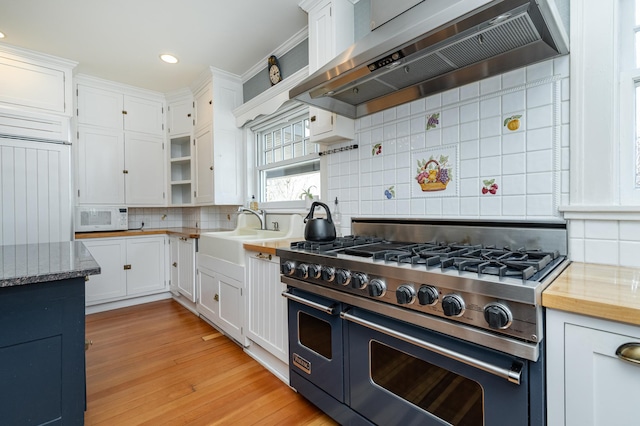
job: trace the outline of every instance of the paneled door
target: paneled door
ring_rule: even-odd
[[[71,200],[70,145],[4,138],[0,138],[0,245],[57,242],[71,240],[72,205]]]

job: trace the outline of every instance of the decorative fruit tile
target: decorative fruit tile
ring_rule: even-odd
[[[519,129],[520,128],[522,115],[512,115],[512,116],[505,118],[503,124],[504,127],[511,131],[515,131]]]
[[[372,156],[374,156],[382,154],[382,145],[381,143],[377,143],[373,146],[372,151]]]
[[[384,191],[384,195],[386,199],[390,199],[395,198],[395,191],[394,186],[391,186]]]
[[[493,179],[491,179],[483,180],[483,185],[481,189],[481,193],[484,195],[494,195],[496,194],[499,187],[498,186],[494,177]]]
[[[438,127],[439,123],[440,113],[434,113],[427,116],[426,126],[426,130],[434,129]]]

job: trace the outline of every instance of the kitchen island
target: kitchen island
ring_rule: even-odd
[[[83,425],[85,403],[85,362],[84,357],[85,327],[84,314],[85,276],[100,273],[100,267],[81,242],[59,242],[53,243],[0,246],[0,322],[2,329],[0,336],[0,395],[0,417],[2,424],[52,424]]]

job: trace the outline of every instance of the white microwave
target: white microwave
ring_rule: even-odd
[[[128,209],[124,207],[94,206],[77,206],[75,210],[75,232],[111,231],[116,230],[128,230]]]

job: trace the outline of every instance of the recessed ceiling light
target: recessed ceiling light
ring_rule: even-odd
[[[178,60],[175,56],[168,54],[161,54],[160,57],[161,60],[167,63],[174,64],[178,62]]]
[[[1,32],[0,33],[0,39],[5,38],[5,34]]]

